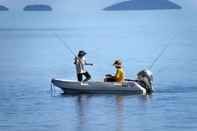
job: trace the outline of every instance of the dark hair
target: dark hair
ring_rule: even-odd
[[[82,57],[86,55],[88,53],[84,52],[86,51],[80,50],[78,54],[78,57]]]

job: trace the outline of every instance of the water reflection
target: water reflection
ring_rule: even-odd
[[[123,131],[123,126],[124,116],[123,111],[124,113],[124,96],[116,96],[116,108],[117,110],[116,115],[117,117],[116,122],[117,128],[116,126],[116,131]]]
[[[139,101],[141,104],[145,104],[150,102],[153,96],[151,95],[153,94],[148,94],[150,95],[141,95],[138,97],[137,97]]]
[[[88,120],[86,113],[87,110],[85,109],[88,108],[88,96],[86,95],[80,95],[78,96],[77,97],[77,113],[78,125],[77,130],[80,131],[82,131],[87,128],[85,126],[86,124],[86,123]]]
[[[131,109],[135,109],[131,106],[136,102],[137,102],[136,108],[138,105],[140,108],[144,108],[146,111],[146,106],[150,101],[152,97],[151,95],[143,95],[139,96],[133,95],[135,96],[123,95],[115,95],[110,96],[100,95],[78,95],[80,96],[76,96],[76,115],[77,113],[76,120],[78,125],[76,127],[78,131],[85,131],[94,128],[96,128],[100,130],[105,130],[108,128],[118,131],[123,131],[125,127],[125,124],[129,124],[127,122],[129,118],[128,115],[127,111]]]

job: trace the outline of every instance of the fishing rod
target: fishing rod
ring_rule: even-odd
[[[57,39],[60,40],[61,43],[62,41],[67,50],[69,50],[69,52],[76,58],[74,59],[78,59],[79,61],[79,59],[75,54],[74,52],[70,47],[64,40],[64,39],[61,38],[58,34],[54,33]],[[95,64],[86,63],[86,65],[93,65]]]
[[[162,50],[159,55],[155,58],[151,64],[148,69],[152,69],[156,62],[158,61],[168,48],[169,46],[169,44],[167,44]]]
[[[54,33],[55,37],[61,42],[63,43],[65,48],[74,56],[76,57],[75,53],[74,52],[67,43],[68,42],[64,42],[66,41],[58,35],[59,34]]]

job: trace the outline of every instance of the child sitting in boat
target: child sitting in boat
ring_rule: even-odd
[[[122,65],[122,61],[120,60],[115,60],[114,64],[113,62],[113,67],[114,65],[116,69],[116,73],[115,76],[113,76],[110,74],[105,75],[105,77],[104,81],[107,82],[123,82],[125,78],[125,73]]]
[[[89,65],[93,66],[93,64],[89,63],[87,63],[85,59],[85,55],[87,54],[86,52],[81,50],[81,52],[80,50],[77,57],[75,57],[74,62],[74,63],[76,67],[77,77],[78,81],[82,82],[81,81],[85,82],[91,79],[91,76],[85,68],[85,65]],[[83,74],[86,78],[83,80]]]

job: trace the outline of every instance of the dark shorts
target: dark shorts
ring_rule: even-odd
[[[78,81],[82,82],[80,81],[82,81],[86,82],[85,81],[87,81],[91,79],[91,75],[86,71],[85,73],[78,73],[77,75]],[[86,77],[85,80],[83,80],[83,75]]]

